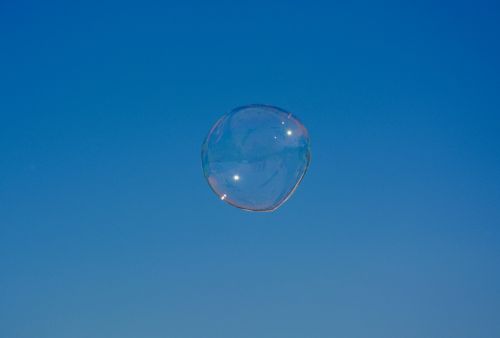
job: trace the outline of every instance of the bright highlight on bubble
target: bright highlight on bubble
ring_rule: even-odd
[[[222,201],[239,208],[251,211],[273,211],[282,205],[293,193],[300,183],[308,168],[310,161],[310,144],[308,132],[299,120],[291,114],[282,109],[266,105],[251,105],[237,108],[220,118],[211,129],[202,146],[202,165],[205,176],[210,186]]]

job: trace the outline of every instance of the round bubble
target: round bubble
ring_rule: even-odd
[[[290,113],[277,107],[266,105],[248,105],[233,110],[219,119],[211,129],[202,146],[202,165],[205,177],[213,191],[219,196],[220,200],[242,209],[252,211],[272,211],[278,208],[293,194],[307,171],[310,161],[310,142],[308,132],[302,123]]]

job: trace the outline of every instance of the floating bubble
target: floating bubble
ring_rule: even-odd
[[[293,193],[300,183],[308,168],[310,161],[310,144],[308,132],[301,122],[290,113],[276,107],[265,105],[250,105],[237,108],[220,118],[214,125],[207,136],[202,147],[202,164],[205,177],[213,191],[217,194],[222,201],[239,208],[252,211],[273,211],[283,204]]]

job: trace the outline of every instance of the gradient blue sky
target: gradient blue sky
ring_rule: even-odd
[[[500,6],[494,2],[356,2],[272,1],[234,2],[22,1],[0,2],[0,338],[133,338],[262,338],[371,337],[480,338],[500,337]],[[312,167],[294,196],[275,214],[254,214],[235,209],[220,202],[205,183],[200,164],[200,144],[216,118],[234,107],[251,103],[274,104],[297,114],[309,129],[312,140]]]

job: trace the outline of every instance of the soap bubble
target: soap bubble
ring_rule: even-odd
[[[298,186],[307,170],[310,162],[310,144],[308,132],[301,122],[291,114],[279,108],[267,105],[248,105],[233,110],[219,119],[211,129],[202,146],[202,164],[205,177],[213,191],[218,195],[221,200],[239,208],[251,211],[273,211],[283,204],[293,193]]]

